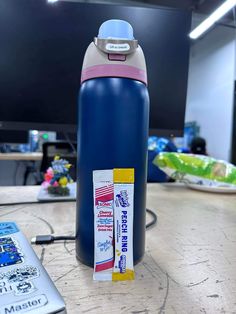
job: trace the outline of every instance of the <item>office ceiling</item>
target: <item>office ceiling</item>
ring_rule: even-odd
[[[128,2],[131,2],[138,3],[142,5],[153,5],[169,7],[190,10],[195,13],[208,15],[211,13],[222,4],[226,0],[132,0]],[[227,21],[229,19],[235,19],[234,14],[235,16],[235,11],[232,10],[226,17]]]
[[[145,6],[162,6],[166,7],[183,9],[192,11],[194,13],[208,15],[211,13],[223,3],[226,1],[224,0],[59,0],[62,1],[67,1],[93,3],[102,3],[119,4],[123,4]],[[224,21],[231,20],[236,20],[236,9],[233,10],[224,19]]]
[[[149,5],[153,5],[164,6],[168,7],[184,9],[193,11],[194,13],[203,14],[209,15],[211,13],[222,4],[225,0],[131,0],[131,1],[142,4]],[[227,18],[233,19],[234,15],[232,11],[228,14]]]
[[[224,2],[223,0],[135,0],[133,1],[137,3],[137,2],[142,3],[148,5],[157,5],[171,7],[179,8],[183,9],[192,10],[195,12],[208,14],[218,7],[218,6]]]
[[[209,14],[222,4],[225,0],[59,0],[62,1],[77,2],[96,3],[100,3],[121,4],[129,4],[145,6],[162,6],[176,8],[184,9],[193,11],[197,13],[205,14]]]

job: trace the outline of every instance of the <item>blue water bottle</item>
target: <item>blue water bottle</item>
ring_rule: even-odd
[[[93,266],[94,262],[94,225],[93,202],[93,171],[98,170],[118,168],[135,168],[134,200],[134,226],[133,235],[134,263],[140,261],[144,254],[145,246],[146,188],[147,164],[147,153],[149,114],[149,97],[147,89],[147,80],[145,59],[141,48],[133,36],[133,30],[130,24],[121,20],[108,20],[101,25],[98,35],[88,47],[84,58],[81,81],[82,82],[79,97],[78,142],[78,185],[76,219],[76,254],[78,259],[86,265]]]

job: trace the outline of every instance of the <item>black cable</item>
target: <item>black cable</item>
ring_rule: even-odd
[[[75,236],[62,236],[44,235],[39,235],[31,239],[31,243],[34,244],[38,245],[43,244],[49,244],[55,242],[53,241],[58,241],[73,240],[73,241],[75,240]]]
[[[40,235],[33,238],[32,237],[31,243],[34,244],[47,244],[51,243],[55,241],[71,240],[75,240],[75,236],[62,236],[44,235]],[[0,204],[0,206],[9,206],[16,205],[35,204],[49,203],[66,202],[75,202],[75,200],[55,200],[51,201],[38,201],[26,202],[10,203],[6,203]],[[147,224],[146,225],[146,229],[148,229],[153,226],[157,223],[157,215],[151,210],[146,208],[146,212],[150,214],[151,215],[153,219]]]
[[[24,202],[20,202],[4,203],[0,203],[0,206],[13,206],[20,205],[35,204],[56,203],[71,202],[75,202],[75,200],[71,199],[72,200],[69,199],[65,200],[58,200],[42,201],[38,201]],[[146,229],[148,229],[152,226],[156,224],[157,220],[157,216],[152,210],[148,209],[145,210],[153,217],[153,220],[147,224],[146,225]]]
[[[151,210],[146,208],[146,212],[148,212],[152,217],[153,218],[152,221],[147,224],[146,225],[146,229],[148,229],[153,226],[157,223],[157,215]]]
[[[73,241],[77,238],[74,236],[62,236],[44,235],[39,235],[33,238],[32,237],[31,243],[34,244],[38,245],[41,244],[49,244],[54,242],[55,241],[60,241],[71,240]],[[153,217],[152,221],[147,224],[146,225],[146,229],[148,229],[152,226],[156,224],[157,220],[157,216],[152,210],[148,209],[146,209],[146,213],[147,212]]]
[[[19,205],[36,204],[54,203],[72,202],[74,202],[76,201],[72,199],[62,200],[59,199],[55,200],[51,200],[39,201],[21,202],[2,203],[0,203],[0,206],[14,206]],[[157,220],[157,216],[152,210],[148,209],[145,210],[153,217],[153,220],[147,224],[146,225],[146,229],[148,229],[152,226],[156,224]]]
[[[57,240],[55,241],[68,240],[74,240],[77,238],[74,236],[54,236],[54,241]]]
[[[18,202],[4,203],[0,203],[0,206],[11,206],[20,205],[35,204],[39,204],[52,203],[56,203],[71,202],[75,202],[75,200],[71,199],[61,199],[63,200],[58,199],[56,200],[50,200],[40,201]]]

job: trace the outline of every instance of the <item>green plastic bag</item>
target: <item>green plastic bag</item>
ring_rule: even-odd
[[[162,152],[152,162],[171,177],[177,181],[194,184],[198,184],[214,186],[236,186],[236,167],[229,163],[206,156],[189,154],[180,153]]]

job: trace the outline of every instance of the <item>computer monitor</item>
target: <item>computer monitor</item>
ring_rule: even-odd
[[[135,38],[137,38],[145,54],[148,73],[148,86],[151,104],[150,115],[150,134],[180,136],[183,130],[186,98],[190,43],[188,37],[191,24],[191,12],[174,9],[148,8],[101,4],[89,4],[74,2],[62,2],[50,3],[45,0],[0,0],[0,36],[1,40],[0,59],[0,128],[48,130],[71,132],[75,132],[77,123],[77,102],[83,57],[87,47],[97,34],[99,27],[106,19],[123,19],[127,21],[133,26]]]
[[[62,133],[64,132],[57,132],[56,135],[56,140],[63,141],[72,142],[76,142],[77,140],[77,133],[66,132]]]
[[[29,142],[29,134],[27,131],[11,130],[0,130],[0,145],[1,143],[10,144],[25,144]]]

